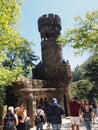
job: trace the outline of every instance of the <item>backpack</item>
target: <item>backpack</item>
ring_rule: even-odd
[[[16,120],[14,116],[14,114],[9,113],[7,114],[6,115],[4,119],[4,130],[8,129],[11,130],[16,130],[16,128],[15,124]]]
[[[38,114],[38,111],[37,114],[35,118],[35,125],[36,125],[41,122],[41,118],[40,114],[41,110]]]
[[[54,110],[55,115],[59,115],[60,114],[59,109],[57,106]]]
[[[58,107],[56,107],[58,106],[54,107],[53,112],[53,118],[54,118],[60,115],[60,112]]]

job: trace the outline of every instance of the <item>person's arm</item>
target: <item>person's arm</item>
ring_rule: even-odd
[[[91,112],[92,124],[95,124],[94,112]]]
[[[4,118],[2,121],[2,130],[3,130],[4,124]]]
[[[41,112],[42,117],[43,115],[44,123],[46,123],[46,116],[43,110]]]
[[[59,111],[60,109],[60,114],[63,115],[65,114],[65,112],[61,105],[60,104]]]
[[[17,114],[15,114],[16,123],[15,121],[16,127],[18,124],[19,123]]]
[[[44,123],[46,123],[46,115],[45,114],[43,115]]]

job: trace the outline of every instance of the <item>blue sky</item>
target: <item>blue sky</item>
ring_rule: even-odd
[[[61,34],[64,34],[64,32],[67,28],[71,28],[74,27],[74,20],[73,20],[75,17],[81,15],[79,16],[85,15],[86,12],[97,9],[98,7],[98,0],[24,0],[24,5],[22,8],[23,16],[20,23],[22,28],[21,33],[21,35],[25,38],[30,42],[32,42],[35,44],[33,48],[36,54],[37,55],[41,58],[41,50],[40,41],[41,43],[40,35],[38,31],[38,18],[43,15],[51,13],[59,15],[61,18],[62,25],[62,29]],[[90,54],[86,53],[82,56],[78,56],[76,57],[73,52],[73,49],[67,46],[63,48],[63,57],[66,61],[67,59],[71,62],[70,63],[72,69],[75,68],[77,64],[79,65],[86,61]]]

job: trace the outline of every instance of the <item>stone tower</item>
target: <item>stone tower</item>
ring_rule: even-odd
[[[48,65],[60,63],[62,62],[62,49],[60,45],[58,45],[56,41],[58,36],[60,35],[61,27],[61,20],[59,16],[51,14],[47,15],[43,15],[43,16],[39,18],[38,23],[38,29],[40,33],[41,39],[41,43],[42,57],[42,61],[43,63]]]
[[[46,14],[44,15],[38,19],[38,29],[40,33],[41,39],[41,43],[42,61],[35,67],[37,68],[33,69],[33,86],[37,86],[34,88],[47,88],[47,91],[44,91],[46,92],[38,94],[41,95],[36,97],[51,97],[49,98],[55,97],[58,99],[59,103],[61,103],[64,107],[65,109],[68,108],[67,100],[68,98],[69,85],[71,80],[71,72],[70,65],[66,63],[67,64],[63,64],[62,62],[63,58],[62,53],[62,47],[57,43],[57,39],[60,34],[61,28],[61,20],[59,16],[58,15],[50,14]],[[40,85],[37,84],[41,83],[40,84]],[[39,90],[40,92],[40,89]]]

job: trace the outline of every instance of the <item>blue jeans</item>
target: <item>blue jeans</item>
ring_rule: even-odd
[[[52,126],[53,130],[60,130],[61,128],[61,124],[52,124]]]
[[[97,112],[97,108],[94,108],[94,114],[96,117]]]
[[[86,128],[86,130],[91,130],[92,128],[92,121],[91,120],[85,121],[87,120],[84,120],[84,124]]]
[[[41,122],[36,125],[36,130],[43,130],[43,124],[45,123]]]

